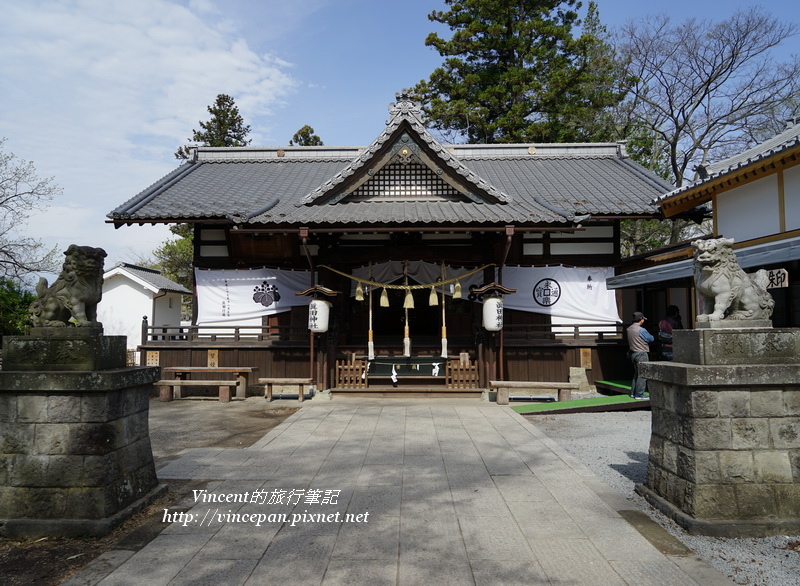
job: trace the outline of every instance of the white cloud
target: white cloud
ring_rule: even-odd
[[[191,0],[184,4],[166,0],[42,0],[34,1],[0,0],[0,95],[4,96],[0,117],[0,135],[8,137],[5,149],[34,162],[41,176],[52,176],[65,193],[49,212],[32,218],[28,233],[62,249],[72,243],[98,246],[117,251],[134,248],[143,256],[162,241],[153,239],[153,231],[132,227],[115,230],[104,224],[106,214],[176,166],[172,153],[208,115],[206,108],[220,92],[232,95],[248,123],[275,113],[298,86],[288,71],[292,68],[277,55],[256,52],[243,37],[237,36],[230,20],[221,19],[216,5],[208,0]]]

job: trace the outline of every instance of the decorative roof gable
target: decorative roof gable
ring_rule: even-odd
[[[465,166],[437,141],[424,127],[418,107],[407,93],[397,94],[397,102],[390,105],[390,117],[383,132],[352,162],[325,183],[302,198],[297,205],[332,204],[344,201],[391,200],[461,201],[479,203],[510,203],[513,198],[490,184]]]

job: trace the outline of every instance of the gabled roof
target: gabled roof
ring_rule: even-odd
[[[376,228],[416,225],[436,227],[575,224],[591,216],[654,216],[658,210],[650,201],[670,188],[669,184],[630,160],[621,143],[474,145],[442,145],[423,127],[416,104],[402,94],[390,108],[390,117],[383,132],[367,147],[325,147],[225,148],[197,147],[195,157],[107,215],[116,226],[136,223],[215,222],[292,230],[302,226]]]
[[[737,185],[732,181],[738,177],[744,178],[748,173],[757,172],[774,163],[784,164],[787,156],[795,160],[800,152],[800,125],[792,121],[791,125],[783,132],[748,150],[703,168],[706,175],[698,180],[664,194],[654,199],[653,203],[663,208],[666,216],[671,215],[710,201],[715,192]]]
[[[144,287],[155,293],[162,292],[174,292],[184,294],[191,294],[190,290],[164,276],[157,270],[143,267],[127,263],[121,262],[103,274],[104,280],[117,275],[123,275],[137,282]]]
[[[500,203],[509,203],[511,198],[465,166],[432,137],[422,123],[420,111],[407,94],[400,94],[397,102],[390,107],[390,117],[383,132],[356,158],[336,175],[300,200],[298,206],[327,200],[332,196],[341,199],[362,184],[391,161],[399,160],[402,165],[413,159],[420,161],[438,175],[451,178],[452,185],[470,200],[481,203],[493,200]],[[349,191],[344,190],[349,183]]]

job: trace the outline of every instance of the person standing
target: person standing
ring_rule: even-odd
[[[658,339],[661,344],[661,350],[662,358],[667,361],[672,361],[674,357],[673,350],[673,330],[683,328],[679,308],[675,305],[671,305],[667,307],[665,318],[659,322],[659,330]]]
[[[649,344],[655,340],[653,336],[644,328],[644,324],[647,318],[639,311],[633,313],[633,323],[627,330],[627,336],[631,359],[633,363],[634,373],[631,389],[631,396],[637,400],[647,399],[644,394],[646,389],[646,379],[640,376],[639,368],[641,363],[648,362]]]

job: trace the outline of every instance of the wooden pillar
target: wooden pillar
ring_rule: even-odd
[[[497,363],[498,359],[497,348],[497,332],[486,332],[486,345],[485,349],[486,361],[486,372],[487,380],[497,380]]]
[[[315,365],[315,334],[309,330],[309,376],[312,380],[312,384],[314,384],[316,380]]]
[[[321,334],[317,344],[316,359],[316,375],[314,378],[314,382],[318,388],[322,389],[327,388],[327,358],[328,344],[324,341],[328,334]]]

